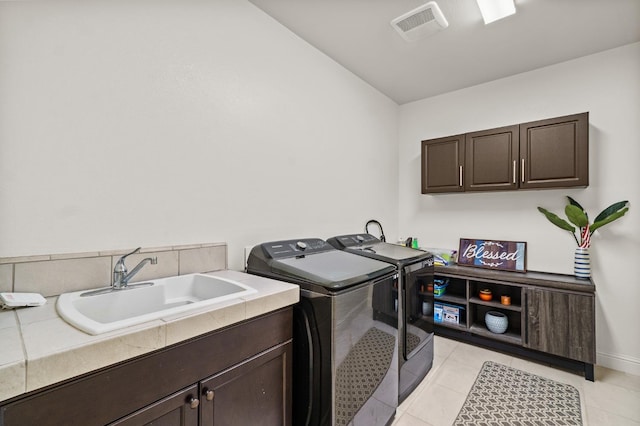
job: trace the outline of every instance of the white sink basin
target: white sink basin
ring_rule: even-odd
[[[90,290],[66,293],[59,296],[56,307],[60,316],[70,324],[90,334],[94,335],[135,325],[176,314],[184,313],[231,299],[239,298],[257,292],[253,288],[231,280],[203,274],[191,274],[147,281],[154,284],[150,286],[130,287],[126,289],[91,295],[86,295]]]

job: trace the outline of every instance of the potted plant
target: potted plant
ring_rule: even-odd
[[[575,255],[574,270],[576,277],[583,278],[590,278],[590,262],[588,249],[590,248],[591,236],[597,229],[620,218],[629,210],[628,201],[622,201],[614,203],[602,211],[590,225],[589,221],[588,214],[580,204],[572,198],[567,196],[569,203],[565,208],[565,213],[569,222],[541,207],[537,207],[539,211],[544,214],[549,221],[560,228],[571,233],[577,244]]]

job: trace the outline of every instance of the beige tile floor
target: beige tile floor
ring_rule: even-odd
[[[418,387],[398,408],[393,426],[450,426],[455,419],[484,362],[490,360],[576,387],[580,391],[583,424],[591,426],[640,426],[640,377],[597,366],[595,370],[595,382],[588,382],[580,375],[490,350],[436,336],[435,345],[434,367]]]

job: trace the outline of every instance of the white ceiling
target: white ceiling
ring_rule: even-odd
[[[449,27],[427,38],[411,43],[404,41],[389,24],[391,20],[427,2],[420,0],[249,0],[300,37],[400,104],[479,84],[631,43],[640,40],[640,0],[515,0],[517,14],[485,26],[475,0],[436,0],[449,23]]]

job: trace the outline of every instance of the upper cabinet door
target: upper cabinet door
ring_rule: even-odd
[[[422,193],[464,192],[463,170],[465,151],[465,135],[458,135],[442,138],[422,141]]]
[[[466,134],[466,153],[464,173],[464,187],[466,191],[478,191],[511,190],[518,188],[518,179],[517,172],[518,168],[519,132],[519,125],[509,126]]]
[[[589,128],[588,113],[567,116],[520,124],[520,188],[543,188],[588,186],[589,182],[588,159],[588,150]]]

